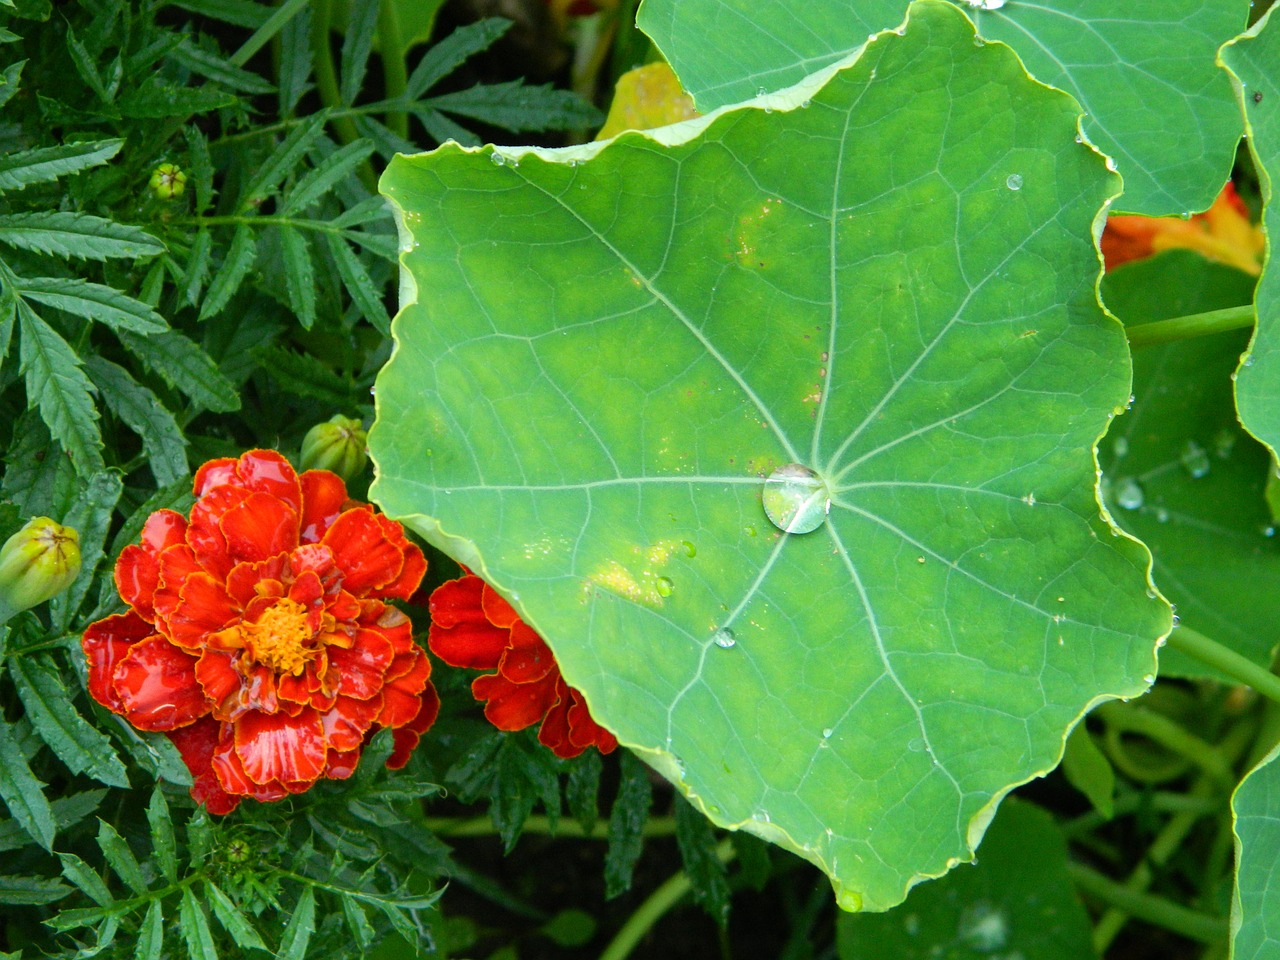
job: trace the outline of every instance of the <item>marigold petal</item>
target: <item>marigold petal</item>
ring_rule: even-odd
[[[339,691],[342,696],[365,700],[375,696],[382,687],[395,655],[392,643],[378,630],[362,629],[357,631],[355,643],[348,649],[330,647],[327,652],[330,664],[339,671],[340,678]]]
[[[255,784],[312,782],[322,775],[327,757],[327,748],[323,723],[317,711],[306,708],[295,717],[280,713],[273,715],[250,711],[234,724],[236,754],[240,759],[245,776]]]
[[[264,560],[288,552],[298,545],[298,516],[293,507],[278,498],[261,493],[253,493],[229,509],[220,518],[220,528],[225,538],[228,555],[235,560]]]
[[[165,731],[186,725],[207,714],[210,706],[195,676],[195,658],[160,635],[138,642],[116,666],[113,677],[113,685],[126,717],[134,726],[144,730]]]
[[[398,583],[406,563],[405,549],[408,545],[401,534],[398,542],[388,537],[386,529],[369,506],[349,510],[341,514],[326,533],[323,542],[332,550],[338,567],[342,572],[342,587],[357,597],[373,594],[381,596],[383,587]]]
[[[113,685],[115,667],[125,658],[134,645],[154,634],[154,628],[133,611],[124,614],[111,616],[91,624],[83,635],[82,644],[88,666],[88,689],[93,698],[113,712],[124,713],[124,707]]]
[[[421,549],[405,537],[403,526],[381,514],[374,514],[389,541],[398,546],[403,553],[403,564],[398,576],[379,590],[379,596],[407,601],[415,593],[427,570],[427,561]]]
[[[181,601],[181,590],[188,577],[198,573],[204,575],[204,570],[190,546],[186,544],[176,544],[165,549],[159,556],[160,578],[151,602],[154,612],[153,622],[165,619],[171,615]]]
[[[429,602],[432,619],[428,635],[428,646],[433,653],[451,666],[478,669],[496,669],[509,641],[509,630],[493,626],[481,609],[481,593],[485,584],[478,577],[465,576],[442,584],[432,593]]]
[[[486,583],[484,583],[481,600],[481,605],[486,618],[496,626],[508,628],[520,621],[520,617],[513,607]]]
[[[339,751],[331,748],[328,755],[324,776],[330,779],[345,780],[354,774],[361,756],[362,747],[347,751]]]
[[[617,747],[618,741],[614,735],[596,722],[589,710],[584,697],[576,688],[569,688],[570,700],[567,712],[569,732],[569,738],[573,744],[583,749],[594,745],[603,754],[609,754]]]
[[[222,582],[205,573],[197,573],[188,577],[181,588],[178,601],[172,612],[157,623],[174,642],[189,649],[198,649],[206,635],[218,631],[239,620],[241,613],[228,595]]]
[[[421,694],[419,710],[416,716],[402,727],[393,730],[393,750],[385,764],[388,769],[397,770],[405,766],[424,733],[432,726],[439,712],[440,701],[434,686],[429,683]]]
[[[238,714],[237,704],[227,702],[240,690],[243,680],[241,674],[235,669],[233,655],[219,650],[206,649],[200,655],[194,667],[195,675],[206,697],[213,706],[214,713],[222,720],[234,720]],[[227,704],[227,709],[223,709],[223,704]]]
[[[487,674],[476,679],[472,685],[472,692],[477,699],[486,701],[484,714],[498,729],[509,731],[520,730],[540,721],[557,701],[555,681],[548,682],[547,678],[530,684],[515,684],[498,674]]]
[[[281,782],[275,780],[260,784],[249,778],[244,768],[243,760],[235,748],[235,725],[225,724],[210,765],[220,784],[227,793],[266,802],[279,801],[290,794]]]
[[[183,516],[172,510],[159,510],[150,515],[143,527],[140,545],[129,545],[122,551],[115,568],[115,581],[121,597],[145,619],[154,621],[153,597],[160,579],[160,556],[168,547],[183,543],[187,522]]]
[[[219,781],[212,767],[212,761],[222,725],[211,717],[204,717],[187,726],[165,733],[178,750],[194,781],[190,791],[192,797],[198,804],[203,804],[210,813],[224,815],[233,811],[239,804],[240,798],[227,793]]]
[[[549,709],[539,729],[538,736],[539,742],[551,749],[554,754],[563,759],[569,759],[577,756],[585,750],[585,746],[578,746],[571,741],[570,735],[568,687],[561,684],[557,684],[557,702]]]
[[[308,470],[299,477],[302,494],[302,507],[300,519],[300,542],[307,544],[318,543],[341,512],[348,499],[345,484],[339,476],[329,471],[321,470]]]
[[[510,630],[510,643],[499,663],[499,673],[514,683],[528,683],[542,679],[553,671],[560,675],[554,656],[540,636],[522,621],[517,621]]]
[[[363,742],[365,736],[373,725],[379,712],[379,706],[376,701],[360,700],[347,697],[339,697],[332,708],[321,715],[328,744],[331,748],[346,751],[357,749]]]
[[[297,512],[301,512],[302,494],[297,475],[287,459],[276,451],[257,449],[245,453],[237,460],[223,459],[208,462],[197,471],[194,486],[196,497],[202,497],[221,486],[236,486],[248,492],[260,492],[285,501]]]
[[[236,605],[242,608],[249,606],[254,600],[264,596],[279,597],[285,595],[283,580],[288,569],[288,556],[278,555],[261,561],[249,561],[238,563],[232,567],[225,580],[226,592]]]
[[[396,728],[406,725],[416,717],[420,709],[419,700],[424,690],[428,687],[431,670],[430,660],[422,649],[416,646],[409,653],[397,655],[387,673],[387,682],[383,689],[382,709],[377,721],[382,726]]]

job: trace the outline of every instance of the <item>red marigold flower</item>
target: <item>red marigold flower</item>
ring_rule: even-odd
[[[115,568],[116,585],[130,611],[92,623],[83,637],[91,695],[140,729],[167,733],[196,779],[191,795],[214,813],[230,813],[244,796],[268,802],[306,790],[320,778],[349,778],[369,737],[380,728],[393,728],[394,748],[388,767],[402,767],[439,710],[427,655],[413,642],[410,620],[385,600],[409,598],[427,570],[422,550],[406,540],[402,527],[367,506],[348,501],[344,481],[326,470],[297,473],[279,453],[257,449],[238,458],[209,461],[196,473],[190,520],[171,510],[156,511],[145,524],[140,544],[124,548]]]
[[[523,729],[541,721],[538,739],[558,756],[571,759],[593,745],[606,754],[616,749],[617,739],[594,721],[580,692],[565,682],[550,650],[539,635],[520,619],[513,608],[478,577],[470,574],[443,584],[430,595],[429,603],[432,619],[427,643],[431,651],[452,666],[498,671],[477,677],[472,685],[473,696],[487,703],[483,713],[499,730],[512,731]]]

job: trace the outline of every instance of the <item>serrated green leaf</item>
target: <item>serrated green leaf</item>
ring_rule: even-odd
[[[412,153],[417,151],[409,141],[394,133],[384,124],[367,115],[359,115],[354,118],[355,127],[359,135],[372,141],[378,154],[387,160],[398,153]]]
[[[54,800],[50,806],[57,831],[61,831],[79,822],[95,811],[106,794],[106,790],[96,789],[77,793]],[[32,842],[28,834],[13,820],[0,822],[0,852],[18,849]]]
[[[46,878],[16,875],[0,875],[0,905],[35,905],[56,902],[71,893],[73,889],[55,878]]]
[[[220,56],[188,40],[173,49],[169,57],[184,68],[207,79],[239,92],[252,95],[275,93],[276,87],[257,74],[234,65]]]
[[[306,885],[303,889],[294,908],[288,924],[282,936],[280,947],[276,955],[279,960],[301,960],[306,955],[307,947],[315,930],[315,896],[313,887]]]
[[[147,883],[137,859],[127,843],[114,828],[104,820],[99,819],[99,829],[96,837],[96,841],[110,867],[125,884],[137,895],[144,895],[147,890]]]
[[[293,216],[302,212],[331,191],[341,181],[354,173],[357,167],[373,153],[373,144],[361,139],[343,147],[331,154],[300,178],[288,192],[281,205],[281,215]]]
[[[141,385],[123,368],[98,356],[92,356],[87,363],[87,370],[108,408],[141,438],[148,465],[159,485],[168,486],[187,476],[189,472],[185,449],[186,440],[174,416],[151,390]]]
[[[199,319],[204,320],[219,313],[239,289],[254,261],[256,254],[256,239],[252,227],[243,224],[236,228],[222,264],[209,285],[199,312]]]
[[[217,960],[218,955],[205,913],[189,887],[183,889],[179,912],[181,930],[188,949],[190,960]]]
[[[99,260],[114,258],[137,258],[160,254],[165,248],[160,241],[142,229],[87,214],[64,212],[26,212],[0,215],[0,243],[39,253]]]
[[[682,798],[677,798],[675,809],[676,836],[685,872],[690,881],[693,899],[723,928],[728,922],[730,892],[725,863],[717,853],[717,842],[709,821]]]
[[[273,346],[257,351],[265,370],[283,389],[298,396],[316,399],[331,407],[347,408],[353,401],[356,393],[353,383],[335,372],[332,366],[310,355]]]
[[[193,307],[198,305],[201,293],[207,280],[211,265],[212,235],[208,229],[202,228],[196,232],[184,271],[179,293],[180,299]]]
[[[278,94],[279,112],[282,117],[292,116],[298,104],[311,85],[308,81],[312,73],[311,18],[310,5],[304,5],[298,13],[280,32],[280,65],[278,71]]]
[[[72,696],[46,655],[30,655],[10,659],[9,670],[28,716],[41,738],[66,765],[77,773],[84,773],[111,786],[128,788],[129,782],[124,766],[108,738],[89,723],[72,705]]]
[[[173,5],[193,13],[237,26],[255,30],[261,27],[272,14],[272,8],[249,0],[173,0]]]
[[[381,333],[388,334],[390,330],[390,317],[383,302],[381,293],[374,284],[361,262],[342,237],[331,234],[324,234],[343,285],[359,313]]]
[[[213,831],[208,813],[202,805],[195,812],[187,821],[187,837],[191,866],[201,866],[212,851],[213,839]]]
[[[1272,9],[1242,37],[1223,47],[1219,58],[1231,76],[1248,135],[1248,144],[1256,169],[1263,205],[1262,224],[1268,239],[1267,259],[1255,295],[1257,325],[1247,353],[1242,359],[1235,384],[1235,397],[1241,422],[1252,434],[1269,447],[1273,454],[1280,450],[1280,265],[1277,261],[1280,248],[1280,200],[1275,193],[1280,174],[1280,76],[1275,67],[1280,57],[1280,17]]]
[[[580,824],[585,834],[589,835],[593,832],[599,815],[598,804],[599,785],[603,764],[598,751],[588,750],[575,759],[571,766],[565,787],[565,797],[569,812]]]
[[[27,60],[22,60],[7,66],[0,74],[0,108],[8,103],[21,89],[20,82],[22,72]],[[19,37],[0,27],[0,41],[9,42]]]
[[[87,85],[103,103],[109,103],[114,100],[115,90],[109,90],[98,71],[97,58],[77,38],[73,30],[68,24],[66,35],[67,48],[77,72]]]
[[[1092,702],[1146,690],[1171,611],[1148,590],[1149,553],[1099,517],[1093,445],[1129,394],[1129,355],[1121,328],[1097,308],[1095,223],[1119,184],[1093,149],[1076,142],[1078,105],[1029,78],[1007,46],[975,43],[971,24],[948,3],[918,2],[903,35],[885,33],[847,65],[754,108],[564,151],[443,149],[394,162],[381,182],[402,218],[405,303],[396,322],[397,351],[377,380],[373,499],[492,584],[551,646],[567,683],[582,691],[593,716],[677,784],[717,824],[757,832],[830,872],[843,907],[886,910],[916,881],[971,857],[971,842],[1007,790],[1056,766],[1066,732]],[[814,477],[809,495],[784,480]]]
[[[1055,4],[968,2],[958,4],[976,22],[980,36],[1009,44],[1036,78],[1074,95],[1084,108],[1083,132],[1104,152],[1115,157],[1126,188],[1116,208],[1152,216],[1207,209],[1229,173],[1240,132],[1239,118],[1229,112],[1229,85],[1213,64],[1216,50],[1245,26],[1249,0],[1130,0],[1119,8],[1110,0],[1061,0]],[[653,39],[703,112],[785,87],[845,56],[878,31],[898,27],[908,4],[903,0],[821,0],[799,4],[781,0],[644,0],[636,24]]]
[[[1239,427],[1232,395],[1232,378],[1248,335],[1243,330],[1135,349],[1132,408],[1114,421],[1099,449],[1105,501],[1116,522],[1152,549],[1154,582],[1177,608],[1181,624],[1210,637],[1262,666],[1270,663],[1273,648],[1280,642],[1280,594],[1267,586],[1280,578],[1280,544],[1268,534],[1273,523],[1263,494],[1271,456]],[[1127,326],[1247,304],[1252,296],[1254,277],[1186,251],[1172,250],[1109,272],[1102,283],[1103,301]],[[1221,673],[1173,648],[1161,652],[1160,675],[1228,679]]]
[[[56,854],[61,862],[63,876],[101,907],[111,907],[115,901],[108,888],[100,876],[76,854],[60,852]]]
[[[1082,721],[1067,738],[1062,764],[1062,770],[1068,782],[1087,797],[1094,809],[1105,818],[1110,819],[1114,811],[1115,773],[1110,762],[1098,746]]]
[[[21,189],[32,184],[51,181],[63,176],[107,162],[118,153],[124,142],[121,138],[65,144],[10,153],[0,158],[0,191]]]
[[[190,176],[196,199],[195,214],[202,214],[212,206],[214,194],[212,161],[207,140],[196,125],[187,125],[183,132],[187,145],[190,162]]]
[[[78,530],[82,562],[80,571],[71,586],[50,600],[50,614],[52,627],[59,632],[68,631],[74,615],[79,609],[94,579],[98,566],[103,558],[103,545],[123,488],[121,478],[114,472],[103,472],[91,476],[68,511],[63,515],[61,523]]]
[[[242,193],[236,208],[241,212],[249,211],[280,191],[281,185],[285,179],[298,165],[306,154],[323,134],[327,115],[321,113],[309,117],[292,129],[286,137],[260,167]]]
[[[620,759],[620,784],[611,810],[608,828],[608,845],[605,858],[604,871],[607,898],[616,897],[630,888],[635,865],[643,848],[643,831],[652,803],[652,788],[647,767],[630,752],[622,752]]]
[[[78,493],[77,475],[70,459],[56,442],[51,439],[47,428],[36,411],[32,411],[19,417],[14,432],[16,441],[6,453],[6,469],[0,479],[0,494],[14,501],[26,516],[41,515],[59,517],[68,509]]]
[[[366,950],[373,942],[376,934],[367,917],[363,907],[355,898],[344,897],[341,902],[348,929],[361,951]]]
[[[19,300],[17,311],[19,320],[21,369],[25,376],[29,405],[36,406],[52,437],[68,451],[79,474],[89,474],[103,469],[102,443],[92,385],[82,370],[80,359],[62,337],[23,301]]]
[[[175,85],[157,75],[153,75],[118,99],[115,105],[122,117],[137,120],[185,118],[231,106],[237,102],[236,95],[215,86],[203,86],[194,88]]]
[[[284,270],[285,288],[288,301],[303,329],[311,329],[316,319],[316,279],[306,238],[302,231],[289,227],[281,227],[279,232]]]
[[[408,78],[406,92],[407,99],[414,100],[419,98],[469,57],[488,48],[511,27],[511,21],[503,18],[491,17],[457,28],[445,38],[429,47]]]
[[[108,286],[74,278],[44,277],[40,278],[18,277],[16,287],[17,293],[21,296],[93,321],[100,322],[116,330],[126,330],[145,335],[166,331],[170,328],[163,318],[144,303]]]
[[[390,222],[391,214],[384,198],[380,196],[373,196],[348,208],[330,222],[331,227],[345,230],[360,225],[376,221]]]
[[[211,881],[205,881],[205,889],[215,917],[241,949],[254,949],[268,951],[269,949],[256,930],[240,910],[221,889]]]
[[[167,333],[144,338],[136,335],[121,335],[121,342],[152,371],[203,408],[216,412],[226,412],[240,409],[240,399],[236,388],[219,370],[216,364],[200,346],[175,330]]]
[[[161,900],[157,899],[151,902],[139,931],[134,960],[160,960],[163,955],[164,937],[164,920]]]
[[[429,109],[414,110],[414,115],[420,120],[428,132],[437,142],[442,144],[451,140],[463,146],[480,146],[483,142],[481,138],[466,129],[438,111]]]
[[[570,130],[598,127],[605,119],[598,109],[574,92],[556,89],[550,85],[526,86],[521,79],[504,83],[477,85],[462,91],[440,95],[426,100],[424,104],[435,110],[459,115],[517,132],[532,132],[550,130]]]
[[[341,101],[347,105],[352,105],[361,91],[378,21],[380,0],[351,0],[340,61],[341,79],[340,93]]]
[[[161,786],[157,784],[154,789],[146,811],[154,857],[159,864],[166,880],[171,883],[176,883],[178,876],[176,853],[176,845],[169,808]]]

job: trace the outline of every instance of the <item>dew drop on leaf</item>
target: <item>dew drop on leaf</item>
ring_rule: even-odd
[[[733,629],[724,627],[717,630],[712,636],[713,641],[717,646],[728,649],[733,647],[736,643],[736,639]]]
[[[1013,191],[1017,191],[1021,189],[1023,184],[1023,179],[1021,175],[1017,174],[1010,174],[1006,180],[1006,185],[1009,190]]]
[[[1128,510],[1136,510],[1142,507],[1144,502],[1144,493],[1142,487],[1135,478],[1127,477],[1117,481],[1114,487],[1115,502],[1122,508]]]
[[[1190,476],[1195,479],[1203,478],[1210,472],[1211,466],[1209,456],[1205,449],[1193,440],[1187,440],[1180,455],[1180,461],[1183,467]]]
[[[802,534],[816,530],[826,521],[830,507],[830,495],[825,481],[814,471],[807,467],[792,463],[778,468],[766,479],[762,496],[765,513],[774,526],[787,533]]]
[[[675,587],[672,580],[666,577],[658,577],[654,584],[654,588],[660,597],[670,597]]]

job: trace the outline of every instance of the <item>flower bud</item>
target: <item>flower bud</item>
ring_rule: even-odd
[[[336,414],[329,421],[316,425],[309,430],[302,443],[300,464],[303,470],[320,469],[331,471],[346,481],[350,481],[361,473],[367,464],[366,433],[359,421]]]
[[[153,195],[162,200],[168,200],[182,195],[185,189],[186,175],[178,166],[172,163],[161,163],[152,172],[148,185]]]
[[[61,525],[46,517],[35,517],[8,539],[0,550],[0,608],[9,615],[30,608],[51,598],[69,587],[77,577],[81,563],[78,533],[75,529]]]

